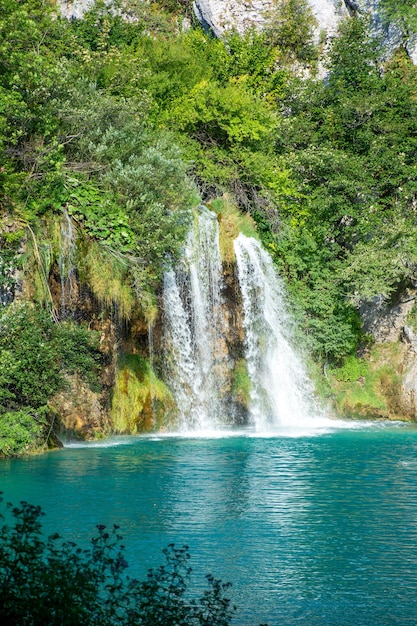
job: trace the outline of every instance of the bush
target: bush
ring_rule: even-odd
[[[0,310],[0,456],[13,456],[37,449],[42,442],[46,442],[50,433],[48,401],[66,386],[66,375],[77,374],[95,391],[100,390],[99,372],[101,355],[98,349],[98,334],[72,322],[55,323],[50,315],[44,310],[26,303],[14,303]]]
[[[0,620],[3,625],[11,624],[63,626],[84,625],[110,626],[116,624],[132,626],[228,626],[236,609],[224,594],[231,585],[207,575],[208,588],[198,600],[189,597],[189,584],[191,569],[188,563],[190,555],[187,547],[177,548],[172,544],[164,549],[165,564],[149,571],[145,580],[141,582],[124,575],[128,565],[124,557],[124,551],[117,525],[110,532],[102,525],[97,526],[98,534],[91,539],[91,547],[82,549],[72,542],[62,542],[58,534],[54,534],[45,539],[42,534],[41,518],[43,514],[40,507],[22,501],[20,508],[7,504],[6,509],[15,521],[10,526],[5,521],[5,515],[0,513]]]
[[[340,368],[334,369],[334,373],[337,380],[343,382],[353,382],[358,380],[367,374],[367,365],[362,359],[358,358],[353,355],[350,355],[345,359],[343,364]]]
[[[96,346],[97,335],[86,329],[69,322],[54,323],[50,315],[41,308],[22,303],[7,306],[0,314],[0,413],[27,407],[39,408],[45,405],[52,396],[63,388],[65,381],[64,374],[77,372],[92,385],[97,383],[97,371],[100,355]]]
[[[44,416],[45,410],[43,408],[37,411],[27,409],[13,412],[0,413],[0,456],[3,455],[7,457],[25,453],[41,444],[43,432],[47,423]]]

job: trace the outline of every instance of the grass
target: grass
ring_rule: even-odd
[[[415,332],[417,332],[417,306],[415,303],[407,315],[407,325]]]
[[[84,240],[80,242],[79,257],[77,265],[80,271],[80,278],[88,284],[97,300],[107,309],[114,307],[120,319],[130,319],[132,315],[136,301],[128,270],[128,264],[112,254],[97,242]]]
[[[250,399],[251,384],[247,368],[245,359],[239,359],[236,364],[234,371],[234,374],[232,390],[233,395],[237,402],[248,408],[249,407]]]

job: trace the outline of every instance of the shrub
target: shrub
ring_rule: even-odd
[[[64,386],[64,373],[78,373],[91,384],[98,382],[96,375],[99,358],[99,354],[95,345],[96,336],[86,329],[69,322],[55,323],[47,312],[40,308],[23,303],[9,305],[0,313],[0,412],[18,410],[23,407],[33,407],[37,409],[47,404],[49,398]]]
[[[26,303],[14,303],[0,310],[0,456],[12,456],[36,449],[42,442],[46,442],[52,428],[48,423],[48,402],[52,396],[63,389],[66,383],[65,374],[77,374],[89,384],[92,389],[100,390],[98,373],[101,357],[97,345],[98,335],[84,327],[71,322],[54,323],[50,315],[42,309]]]
[[[0,455],[8,456],[12,456],[24,453],[37,446],[41,443],[41,438],[46,422],[44,416],[44,410],[35,411],[27,409],[18,411],[0,414]]]
[[[188,563],[190,555],[187,547],[177,548],[172,544],[163,550],[165,563],[155,569],[150,569],[145,580],[141,582],[125,575],[127,564],[117,525],[109,532],[104,525],[97,525],[97,535],[91,539],[91,546],[84,550],[72,542],[63,542],[57,533],[46,538],[42,536],[41,508],[22,501],[18,508],[8,503],[5,508],[15,523],[5,524],[5,515],[0,512],[0,623],[7,624],[65,626],[82,625],[110,626],[116,624],[131,626],[228,626],[236,609],[225,594],[230,585],[207,575],[208,587],[200,599],[189,598],[189,584],[191,569]]]

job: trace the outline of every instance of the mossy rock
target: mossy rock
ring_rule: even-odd
[[[174,422],[176,411],[176,406],[171,393],[167,387],[156,375],[149,361],[143,357],[132,354],[122,354],[119,358],[116,371],[116,378],[112,398],[111,418],[112,426],[115,432],[134,434],[140,432],[148,432],[167,428]]]
[[[363,358],[349,356],[340,367],[329,369],[329,382],[333,392],[336,412],[342,416],[369,418],[395,419],[402,418],[399,400],[401,381],[401,377],[399,372],[401,359],[398,344],[378,344]]]
[[[235,258],[234,247],[233,242],[239,234],[241,232],[248,237],[253,237],[259,239],[254,221],[250,215],[242,213],[232,202],[227,193],[223,197],[212,200],[207,206],[216,213],[219,221],[220,237],[220,251],[223,263],[235,263]]]
[[[233,374],[233,384],[232,389],[233,399],[240,405],[247,409],[249,409],[251,385],[250,378],[247,369],[246,361],[243,359],[239,359],[235,366]]]

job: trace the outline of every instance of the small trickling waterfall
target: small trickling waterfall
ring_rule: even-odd
[[[286,309],[282,282],[277,275],[270,258],[257,241],[240,234],[234,243],[237,262],[238,277],[243,300],[246,362],[251,384],[251,400],[250,411],[256,430],[263,430],[271,426],[295,426],[313,415],[312,390],[302,362],[291,344],[291,320]]]
[[[222,295],[223,285],[221,256],[220,258],[218,223],[215,215],[203,207],[190,233],[183,260],[176,270],[170,270],[165,274],[163,300],[165,324],[165,340],[167,351],[166,358],[169,370],[170,384],[179,408],[181,427],[188,429],[206,429],[225,422],[225,410],[222,399],[222,390],[223,382],[221,372],[223,355],[222,350],[224,323],[222,311]]]
[[[236,288],[240,293],[233,305],[241,307],[239,315],[243,326],[240,348],[236,351],[240,356],[232,358],[228,350],[228,317],[225,313],[223,273],[219,247],[219,229],[216,216],[206,209],[202,209],[190,233],[183,259],[177,268],[165,273],[163,294],[165,358],[169,383],[179,409],[180,427],[187,430],[204,430],[233,424],[235,420],[236,399],[233,395],[233,386],[236,379],[238,362],[241,371],[243,361],[249,387],[249,404],[246,408],[246,419],[256,430],[263,431],[276,427],[291,427],[299,425],[314,414],[312,389],[302,363],[291,344],[291,320],[286,310],[282,283],[276,274],[270,258],[257,241],[240,234],[234,242],[238,281]]]
[[[61,318],[65,319],[68,315],[72,306],[76,288],[75,258],[76,252],[76,235],[73,223],[71,218],[66,211],[64,211],[60,227],[61,242],[59,254],[57,260],[61,285],[61,296],[60,309],[59,313]]]

